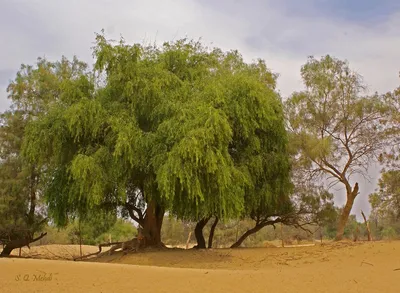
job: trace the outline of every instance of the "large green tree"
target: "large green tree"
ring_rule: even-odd
[[[71,214],[82,214],[95,207],[111,208],[124,207],[123,211],[142,226],[147,244],[161,245],[161,226],[166,209],[182,219],[199,219],[213,215],[222,218],[236,217],[244,212],[249,213],[268,203],[275,210],[287,196],[286,188],[289,180],[289,167],[286,149],[286,138],[281,103],[272,86],[275,80],[262,61],[246,64],[237,52],[225,53],[218,49],[208,49],[198,42],[183,40],[158,46],[127,45],[122,39],[119,43],[108,42],[102,34],[96,37],[94,74],[81,74],[77,80],[73,79],[62,93],[63,101],[51,105],[46,112],[28,126],[24,142],[24,155],[47,170],[45,194],[49,204],[49,211],[58,224],[64,224]]]
[[[26,114],[21,111],[8,111],[0,115],[0,223],[0,242],[5,246],[0,256],[7,256],[15,249],[29,244],[43,237],[45,234],[35,237],[35,233],[40,232],[44,225],[46,220],[43,212],[40,211],[40,183],[39,178],[40,172],[34,164],[30,164],[24,161],[20,155],[21,143],[25,126],[27,122]]]
[[[238,52],[230,52],[219,57],[215,73],[208,79],[201,101],[218,110],[223,116],[228,136],[221,149],[239,180],[236,184],[228,186],[229,197],[234,204],[230,207],[213,195],[218,193],[217,189],[221,185],[220,181],[203,181],[208,193],[199,209],[191,199],[186,197],[182,198],[177,197],[172,207],[172,212],[183,218],[187,217],[192,220],[199,220],[195,229],[195,235],[198,241],[198,248],[205,248],[205,241],[202,235],[202,229],[211,217],[215,216],[214,228],[219,219],[225,220],[230,217],[250,217],[256,221],[256,229],[247,232],[236,245],[240,244],[246,237],[270,223],[270,216],[285,213],[285,205],[289,204],[290,182],[290,175],[289,156],[287,148],[287,137],[284,122],[283,108],[279,95],[275,92],[276,77],[267,67],[264,61],[260,60],[254,63],[246,64]],[[212,246],[212,228],[208,246]],[[224,132],[221,127],[219,136]],[[187,203],[182,205],[186,199]]]
[[[26,245],[44,236],[45,234],[35,237],[35,233],[39,232],[46,221],[46,209],[43,203],[43,193],[46,189],[46,177],[48,176],[46,168],[36,162],[24,159],[21,155],[23,142],[27,125],[45,113],[55,104],[64,102],[63,96],[68,92],[72,92],[76,87],[69,87],[74,82],[80,82],[78,76],[87,69],[84,64],[75,59],[71,62],[64,58],[60,61],[53,63],[40,58],[35,66],[22,65],[14,81],[10,83],[7,90],[12,104],[11,109],[1,115],[0,142],[0,194],[1,198],[0,211],[1,224],[0,229],[1,240],[5,246],[2,255],[9,255],[13,249]],[[46,135],[45,131],[41,135]]]
[[[378,95],[368,96],[364,94],[365,86],[360,75],[350,69],[348,63],[329,56],[323,56],[320,60],[310,57],[308,61],[301,69],[301,74],[306,90],[294,93],[286,102],[287,115],[290,129],[294,137],[293,143],[297,144],[299,151],[296,158],[302,165],[308,176],[313,177],[321,175],[332,184],[340,183],[346,189],[346,202],[338,223],[336,239],[341,239],[354,202],[359,192],[358,182],[354,182],[353,177],[356,173],[367,177],[367,170],[371,161],[375,159],[384,148],[388,137],[383,121],[387,115],[387,108]]]

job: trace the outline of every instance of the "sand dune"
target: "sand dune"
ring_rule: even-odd
[[[376,242],[359,245],[341,244],[323,246],[292,248],[268,248],[252,249],[195,251],[191,250],[172,250],[126,255],[118,254],[87,262],[77,262],[53,260],[19,259],[0,259],[0,292],[10,293],[25,292],[151,292],[219,292],[297,292],[340,293],[344,292],[383,293],[400,292],[400,270],[394,270],[400,267],[400,242],[383,243]]]

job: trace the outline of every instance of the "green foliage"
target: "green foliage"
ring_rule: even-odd
[[[23,112],[16,110],[7,112],[0,114],[0,220],[0,242],[6,244],[14,240],[27,239],[32,239],[35,233],[41,231],[45,222],[43,214],[36,209],[40,206],[39,197],[41,189],[38,170],[35,166],[24,161],[20,155],[21,143],[26,124],[29,117]]]
[[[322,233],[323,238],[328,239],[334,239],[336,235],[337,231],[337,227],[342,210],[341,208],[334,207],[330,212],[330,216],[321,223]],[[358,223],[355,215],[350,215],[345,227],[343,237],[346,239],[353,240],[357,232],[358,234],[358,240],[367,240],[367,232],[364,223]],[[377,239],[374,234],[374,239]]]
[[[70,236],[69,229],[61,229],[56,227],[50,223],[44,227],[43,231],[47,233],[47,235],[39,241],[34,244],[40,245],[57,244],[63,244],[61,245],[68,244],[72,244]]]
[[[397,238],[400,234],[400,224],[399,220],[400,216],[400,170],[390,170],[388,171],[383,171],[378,183],[379,188],[377,192],[370,194],[369,199],[372,209],[371,213],[375,224],[374,226],[376,237],[380,239],[392,239]]]
[[[100,212],[94,214],[83,221],[76,220],[66,227],[71,243],[79,243],[79,236],[82,236],[82,243],[89,245],[97,245],[100,243],[112,242],[125,241],[133,238],[137,230],[132,224],[122,219],[116,219],[115,215],[108,213]]]
[[[32,239],[35,233],[41,231],[46,223],[46,208],[43,204],[43,197],[49,190],[48,185],[52,180],[56,180],[60,183],[59,187],[65,189],[66,177],[62,178],[55,176],[60,174],[60,170],[51,169],[55,161],[63,161],[72,152],[60,152],[68,143],[62,135],[66,129],[66,125],[61,121],[56,119],[58,114],[62,113],[66,106],[79,100],[84,97],[89,98],[94,87],[86,65],[75,58],[70,62],[64,57],[58,62],[52,62],[39,58],[35,66],[22,65],[15,79],[7,88],[12,104],[11,110],[2,114],[1,121],[0,195],[1,199],[0,210],[1,223],[0,228],[1,240],[6,243],[13,240]],[[29,145],[23,147],[26,133],[32,133],[40,144],[36,150]],[[42,128],[37,128],[35,133],[29,132],[32,121],[37,121]],[[31,156],[27,159],[22,156],[22,152],[29,152]],[[37,117],[46,117],[47,120],[38,120]],[[47,156],[54,161],[46,161]],[[61,200],[57,204],[62,207]],[[47,150],[53,153],[43,153]],[[59,195],[53,193],[53,197]],[[69,145],[73,150],[73,145]]]
[[[381,234],[383,238],[383,239],[392,240],[396,238],[397,236],[398,235],[393,227],[387,227],[382,230]]]
[[[216,237],[237,238],[238,231],[226,228],[239,219],[243,220],[245,231],[251,228],[249,218],[262,226],[280,217],[284,223],[299,228],[299,223],[319,223],[330,237],[335,230],[332,223],[338,223],[340,210],[334,208],[332,195],[322,187],[310,183],[320,174],[345,185],[349,203],[353,202],[358,190],[352,186],[350,176],[356,173],[365,174],[368,164],[391,143],[394,148],[381,156],[393,163],[398,159],[400,89],[382,96],[365,96],[365,86],[360,75],[350,69],[348,63],[327,55],[318,60],[313,57],[300,69],[306,91],[294,93],[284,105],[275,89],[277,76],[270,71],[263,60],[246,63],[238,51],[224,52],[217,48],[207,48],[201,42],[185,39],[160,45],[129,45],[122,39],[118,42],[108,41],[103,34],[98,34],[93,51],[95,62],[92,68],[74,57],[71,61],[64,57],[54,63],[40,57],[34,66],[22,65],[15,79],[8,87],[13,110],[2,114],[0,124],[0,239],[21,237],[41,230],[45,213],[38,212],[44,198],[48,214],[57,226],[66,226],[75,238],[78,229],[89,243],[94,243],[111,233],[113,238],[126,238],[132,227],[116,219],[115,213],[121,211],[124,218],[129,216],[143,226],[149,206],[170,214],[163,231],[182,242],[181,232],[186,235],[191,223],[178,230],[175,220],[196,221],[204,217],[219,216],[226,233],[216,230]],[[370,196],[374,217],[388,227],[376,224],[376,235],[385,237],[398,229],[394,222],[400,214],[398,188],[399,171],[389,171],[382,175],[379,192]],[[343,234],[348,237],[359,225],[351,216]],[[247,241],[261,241],[258,234]]]
[[[214,238],[214,247],[223,248],[230,247],[244,233],[254,227],[254,221],[249,219],[245,219],[240,221],[236,220],[231,220],[219,223],[215,231]],[[173,217],[164,218],[165,225],[163,225],[163,242],[168,245],[184,247],[190,232],[196,223],[188,222],[183,222]],[[264,246],[266,242],[277,246],[281,246],[281,233],[279,224],[275,228],[272,226],[268,226],[258,232],[247,237],[241,246],[246,247],[260,247]],[[283,236],[285,244],[297,244],[297,241],[312,242],[320,239],[320,228],[316,225],[307,225],[303,227],[311,231],[311,234],[298,227],[283,225]],[[328,240],[333,239],[336,234],[336,225],[341,211],[335,207],[334,211],[335,217],[331,217],[331,221],[326,221],[321,224],[323,239]],[[356,225],[360,228],[359,239],[366,239],[364,225],[356,222],[355,217],[350,217],[349,222],[346,228],[344,237],[353,240]],[[204,229],[204,237],[208,237],[212,221],[210,221]],[[192,234],[189,245],[193,246],[195,242],[194,235]]]
[[[333,194],[329,192],[321,186],[315,185],[308,182],[306,184],[302,184],[299,182],[295,182],[296,186],[293,194],[291,198],[295,206],[296,215],[300,222],[313,224],[317,224],[323,226],[327,224],[335,221],[337,216],[337,212],[334,206],[333,198]]]
[[[49,212],[59,225],[66,225],[69,215],[81,215],[97,207],[114,209],[119,206],[126,207],[126,201],[135,207],[136,219],[140,220],[146,203],[153,201],[180,218],[196,219],[209,215],[217,215],[221,218],[279,213],[280,208],[289,205],[288,192],[290,188],[287,140],[281,101],[274,89],[276,76],[269,71],[262,59],[248,65],[236,51],[224,53],[219,49],[208,49],[199,42],[182,40],[157,46],[128,45],[122,40],[117,44],[107,41],[103,35],[98,35],[94,49],[95,64],[93,73],[86,72],[86,66],[75,60],[71,64],[80,64],[75,73],[61,82],[59,103],[49,104],[45,113],[29,124],[24,141],[24,156],[47,170],[45,195],[49,206]],[[47,70],[51,79],[59,74],[57,70]],[[34,78],[25,73],[27,79]]]
[[[400,222],[395,218],[391,217],[386,214],[381,214],[377,213],[376,209],[373,209],[369,218],[370,225],[372,236],[373,234],[373,239],[378,240],[387,239],[389,238],[394,239],[398,239],[400,235]]]
[[[394,219],[400,219],[400,171],[396,170],[391,170],[389,171],[384,171],[378,183],[379,188],[378,192],[370,195],[370,202],[374,212],[381,217],[388,217]]]
[[[367,176],[366,171],[371,161],[375,159],[387,146],[391,133],[387,131],[385,118],[390,112],[390,107],[378,95],[368,96],[363,95],[365,87],[359,74],[351,70],[346,62],[331,57],[327,55],[318,60],[311,56],[302,68],[301,73],[306,90],[292,95],[285,103],[287,119],[291,133],[291,139],[293,143],[294,165],[300,170],[301,176],[307,180],[315,180],[318,175],[328,180],[328,188],[337,183],[343,184],[346,189],[347,203],[347,208],[343,209],[342,220],[338,224],[338,240],[343,236],[343,230],[355,199],[358,193],[358,183],[353,185],[350,178],[356,173]]]
[[[381,120],[387,113],[388,108],[377,96],[365,97],[363,93],[365,87],[362,82],[362,78],[356,73],[351,71],[347,63],[333,58],[328,55],[318,60],[311,57],[301,70],[302,77],[307,89],[303,92],[293,94],[286,103],[286,112],[295,143],[299,147],[298,158],[310,172],[322,173],[342,182],[348,182],[350,175],[356,172],[364,173],[369,160],[373,158],[385,145],[386,132]]]
[[[383,121],[386,125],[387,131],[391,138],[390,143],[383,153],[380,156],[380,162],[388,165],[390,169],[399,169],[400,167],[400,129],[400,87],[382,96],[384,100],[388,106],[389,110],[389,114],[387,118],[383,119]]]
[[[78,100],[86,95],[86,93],[93,90],[93,86],[88,78],[81,73],[87,72],[87,65],[79,61],[76,57],[71,61],[63,57],[59,62],[50,62],[42,58],[38,58],[37,63],[33,66],[23,64],[14,81],[10,83],[7,89],[9,93],[9,97],[12,101],[14,106],[30,115],[34,116],[47,111],[51,105],[68,103]]]
[[[40,244],[79,244],[79,233],[81,233],[82,240],[82,244],[87,245],[97,245],[101,243],[108,243],[111,239],[111,242],[119,242],[126,241],[133,238],[137,231],[133,224],[122,219],[118,219],[114,222],[113,218],[108,219],[109,221],[104,222],[108,217],[103,217],[100,219],[90,221],[82,221],[79,228],[79,220],[77,219],[71,222],[63,228],[58,228],[53,225],[48,225],[43,229],[47,233],[46,237],[40,240]],[[95,225],[91,225],[92,222]]]
[[[74,242],[72,243],[79,243],[79,237],[81,237],[84,244],[89,244],[93,245],[98,244],[97,239],[99,237],[103,234],[107,232],[116,224],[117,218],[115,214],[108,212],[104,212],[101,210],[92,210],[87,213],[84,218],[76,219],[72,224],[70,231],[70,237]]]
[[[162,231],[163,243],[174,246],[186,244],[189,233],[194,231],[195,223],[191,222],[184,222],[179,220],[175,217],[171,216],[165,216],[163,222]],[[191,238],[191,242],[193,242],[194,237],[192,234]]]
[[[110,242],[118,241],[116,242],[126,241],[132,239],[135,234],[137,234],[137,230],[134,225],[130,222],[126,221],[122,219],[118,219],[112,227],[107,231],[101,235],[97,237],[96,242],[99,243],[106,242],[110,240],[112,241]]]
[[[112,242],[125,241],[133,238],[134,234],[136,233],[136,229],[133,224],[121,218],[117,218],[114,213],[101,210],[91,210],[83,219],[76,218],[60,229],[55,227],[50,226],[46,229],[51,233],[48,237],[47,236],[49,243],[79,244],[80,240],[86,245],[97,245],[101,243],[105,243],[111,240]]]

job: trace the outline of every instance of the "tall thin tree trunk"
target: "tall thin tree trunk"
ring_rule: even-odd
[[[367,220],[365,215],[361,209],[362,218],[363,216],[364,221],[367,231],[368,237],[368,241],[372,241],[372,239],[370,227],[369,222]]]
[[[29,211],[27,215],[27,222],[29,229],[32,229],[35,221],[36,198],[36,193],[37,179],[35,171],[35,167],[32,167],[30,178],[29,189],[29,198],[30,202]],[[33,234],[30,236],[33,237]]]
[[[359,189],[358,183],[356,183],[352,192],[350,188],[347,189],[347,200],[340,217],[339,222],[337,228],[337,233],[335,239],[337,241],[339,241],[343,239],[344,230],[346,225],[352,208],[354,203],[354,201],[358,193]]]
[[[197,222],[195,229],[195,236],[197,241],[197,245],[195,247],[198,249],[204,249],[206,248],[206,244],[205,239],[203,233],[203,229],[208,222],[210,218],[210,217],[206,218],[202,218],[199,222]]]
[[[321,225],[319,228],[320,230],[320,241],[322,245],[323,242],[323,233]]]
[[[192,233],[190,230],[186,243],[186,249],[190,248],[189,247],[190,240],[191,238]]]
[[[81,222],[79,218],[79,241],[80,253],[80,257],[82,257],[82,241],[81,226]]]
[[[357,224],[354,234],[354,242],[357,242],[358,240],[359,232],[359,228],[358,224]]]
[[[238,240],[238,236],[239,230],[240,222],[239,220],[236,226],[236,235],[235,242],[239,241]]]
[[[216,215],[215,220],[212,226],[211,227],[211,228],[208,241],[208,248],[212,248],[213,239],[214,235],[215,229],[219,221],[219,219]]]

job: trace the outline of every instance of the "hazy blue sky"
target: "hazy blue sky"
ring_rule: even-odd
[[[94,34],[104,28],[108,37],[116,39],[121,35],[129,42],[158,41],[171,40],[186,36],[193,38],[201,37],[205,42],[227,49],[237,49],[249,60],[260,57],[265,59],[273,71],[280,73],[279,88],[283,96],[289,96],[291,92],[302,88],[299,72],[300,67],[309,55],[320,56],[328,53],[340,58],[349,60],[351,66],[363,75],[370,91],[386,92],[392,90],[400,84],[398,73],[400,69],[400,0],[265,0],[238,0],[234,1],[222,0],[149,0],[145,1],[129,0],[74,0],[68,1],[46,0],[0,0],[0,34],[2,42],[0,49],[0,111],[6,109],[9,103],[6,98],[6,88],[8,83],[14,76],[21,63],[33,64],[38,56],[45,56],[50,59],[58,59],[62,55],[69,57],[75,54],[81,59],[91,62],[91,47],[94,40]],[[371,170],[372,182],[368,183],[360,179],[361,193],[356,202],[354,211],[358,214],[361,207],[369,212],[367,195],[374,190],[379,171]],[[342,204],[344,200],[341,191],[337,191],[337,203]]]

